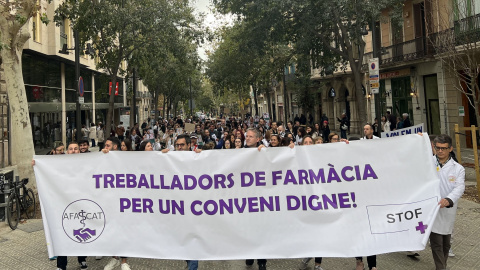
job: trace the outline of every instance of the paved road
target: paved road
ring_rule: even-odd
[[[5,270],[29,269],[36,270],[48,270],[55,269],[56,263],[48,260],[42,221],[38,220],[28,220],[16,230],[12,232],[5,223],[0,224],[0,269]],[[460,199],[457,220],[455,227],[453,249],[456,257],[449,259],[449,267],[453,270],[480,270],[480,204]],[[408,269],[429,270],[434,268],[430,249],[427,244],[426,250],[420,251],[419,260],[412,260],[403,253],[395,253],[379,255],[377,260],[379,269],[398,270]],[[186,264],[182,261],[132,258],[128,261],[134,270],[166,269],[170,270],[185,269]],[[256,266],[249,268],[245,266],[244,261],[201,261],[199,269],[218,270],[228,269],[237,270],[258,269]],[[325,270],[339,269],[344,270],[353,270],[355,262],[353,258],[325,258],[322,265]],[[274,259],[267,262],[268,269],[297,269],[301,259]],[[90,269],[103,269],[109,258],[96,261],[93,257],[87,259]],[[69,269],[80,269],[75,258],[69,258]],[[311,262],[308,269],[313,270],[313,262]],[[318,243],[319,247],[324,243]]]

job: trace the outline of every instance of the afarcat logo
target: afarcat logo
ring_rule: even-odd
[[[103,231],[105,226],[105,216],[101,207],[93,201],[85,199],[81,199],[73,202],[68,205],[62,215],[62,225],[65,232],[70,239],[78,243],[89,243],[99,238]]]

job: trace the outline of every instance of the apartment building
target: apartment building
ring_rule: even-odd
[[[42,140],[56,141],[66,142],[67,130],[75,126],[76,98],[77,100],[75,70],[74,47],[73,31],[67,18],[59,25],[52,21],[47,26],[40,21],[40,13],[46,13],[49,18],[53,18],[55,10],[62,1],[57,0],[51,1],[40,0],[41,9],[29,22],[29,28],[31,32],[31,38],[25,43],[22,59],[22,66],[33,134],[40,129]],[[86,48],[80,48],[80,73],[84,83],[84,102],[81,106],[81,124],[88,126],[92,123],[105,122],[108,108],[109,90],[115,95],[114,123],[118,123],[121,114],[128,114],[125,78],[117,77],[118,86],[110,86],[110,78],[107,72],[101,70],[97,70],[95,65],[98,60],[93,58],[85,52]],[[62,52],[64,48],[68,49]]]
[[[455,74],[461,70],[453,72],[445,67],[445,61],[440,60],[445,56],[438,39],[454,40],[455,46],[461,45],[462,41],[458,36],[480,36],[480,1],[474,0],[441,1],[437,0],[408,0],[404,2],[402,14],[403,24],[399,29],[388,20],[388,10],[383,11],[382,17],[364,38],[366,45],[363,60],[364,81],[362,89],[368,114],[367,121],[374,123],[377,108],[384,116],[388,110],[397,116],[408,113],[413,124],[424,123],[426,132],[433,134],[447,133],[452,135],[455,122],[467,126],[478,123],[474,117],[473,108],[469,103],[467,97],[458,90],[458,81]],[[355,87],[351,72],[347,67],[346,71],[335,71],[328,75],[321,75],[320,70],[312,69],[312,79],[321,82],[321,101],[316,110],[316,118],[323,113],[330,117],[336,117],[345,112],[353,124],[350,132],[361,133],[363,123],[359,123],[356,106],[356,97],[352,94]],[[375,95],[370,91],[367,63],[373,56],[373,43],[379,51],[380,81],[380,93]],[[375,107],[375,98],[380,99],[379,108]],[[375,31],[376,40],[372,40],[372,30]],[[467,12],[460,12],[462,8]]]

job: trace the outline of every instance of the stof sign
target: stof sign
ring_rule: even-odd
[[[369,59],[369,79],[371,92],[374,94],[378,94],[379,92],[379,62],[378,58],[371,58],[373,59]]]

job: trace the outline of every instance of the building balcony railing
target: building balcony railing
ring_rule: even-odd
[[[381,67],[386,67],[405,62],[421,59],[428,56],[432,55],[432,51],[427,45],[427,41],[426,37],[419,37],[412,40],[392,45],[393,46],[384,47],[380,48],[379,53],[379,63]],[[367,64],[368,64],[368,60],[372,58],[373,52],[368,53],[364,54],[363,61],[363,69],[364,71],[368,69]]]
[[[476,14],[476,15],[465,18],[454,22],[454,26],[453,28],[455,35],[456,45],[459,45],[471,42],[476,42],[480,40],[480,14]]]
[[[419,59],[427,57],[432,57],[436,54],[448,52],[454,52],[458,49],[458,46],[468,46],[480,41],[480,14],[476,14],[476,15],[455,21],[452,28],[442,31],[430,34],[425,37],[420,37],[413,40],[380,49],[380,65],[384,67],[400,63]],[[364,68],[367,68],[368,59],[372,58],[372,54],[371,52],[364,55]],[[460,50],[467,48],[460,48]]]

